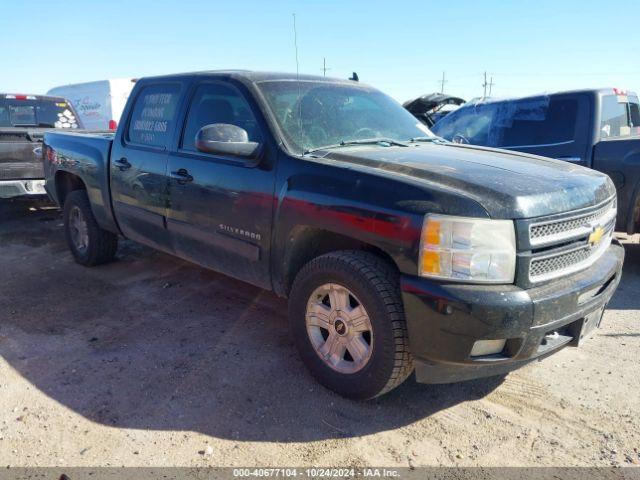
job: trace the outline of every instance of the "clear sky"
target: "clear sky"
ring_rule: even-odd
[[[41,93],[56,85],[118,77],[138,77],[156,74],[224,68],[295,71],[292,13],[296,12],[300,73],[321,74],[325,56],[330,76],[346,77],[356,70],[362,81],[374,85],[401,101],[440,89],[442,71],[446,76],[445,92],[469,98],[483,94],[483,71],[493,78],[493,96],[508,96],[574,88],[608,86],[640,90],[640,0],[592,1],[588,0],[486,1],[309,1],[121,0],[33,0],[25,1],[3,0],[0,17],[0,92]]]

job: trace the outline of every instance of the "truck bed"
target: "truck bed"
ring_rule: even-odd
[[[56,153],[53,159],[45,153],[44,168],[45,188],[50,197],[61,206],[65,200],[59,197],[55,187],[55,180],[57,175],[73,174],[82,179],[93,207],[96,220],[105,228],[111,227],[115,228],[115,222],[111,209],[109,179],[109,161],[114,132],[70,132],[50,131],[45,134],[44,141],[44,148],[52,147]]]
[[[42,159],[42,140],[46,131],[41,129],[13,128],[0,128],[0,180],[13,180],[40,179],[44,178]],[[110,132],[84,132],[74,131],[74,133],[80,133],[86,136],[103,136]],[[109,133],[113,136],[113,132]]]

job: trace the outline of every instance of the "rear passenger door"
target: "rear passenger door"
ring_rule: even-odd
[[[267,129],[261,114],[251,97],[242,92],[241,86],[227,81],[209,81],[194,85],[181,136],[174,151],[170,153],[168,166],[170,203],[167,213],[167,224],[176,253],[183,257],[210,268],[265,288],[270,288],[269,261],[274,179],[273,161],[274,153],[267,146]],[[249,140],[261,143],[263,147],[261,158],[252,161],[198,151],[195,145],[196,134],[203,126],[217,123],[232,124],[247,130]]]
[[[126,237],[166,251],[172,251],[171,241],[165,225],[165,217],[168,199],[168,180],[167,175],[168,149],[174,135],[182,91],[185,86],[180,82],[167,82],[144,85],[138,90],[126,124],[121,127],[122,133],[113,141],[110,169],[113,206],[120,229]]]

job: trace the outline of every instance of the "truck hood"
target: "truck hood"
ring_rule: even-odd
[[[324,154],[317,153],[325,159],[359,168],[423,183],[450,191],[475,200],[485,209],[491,218],[512,219],[537,217],[566,212],[595,205],[615,195],[615,188],[609,177],[596,171],[561,161],[521,153],[481,147],[449,143],[445,144],[433,144],[423,143],[418,146],[405,147],[359,146],[333,150]]]

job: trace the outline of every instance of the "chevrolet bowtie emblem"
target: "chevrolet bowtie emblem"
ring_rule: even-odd
[[[600,242],[604,234],[604,229],[601,227],[597,227],[590,235],[588,239],[588,242],[590,246],[592,246]]]

